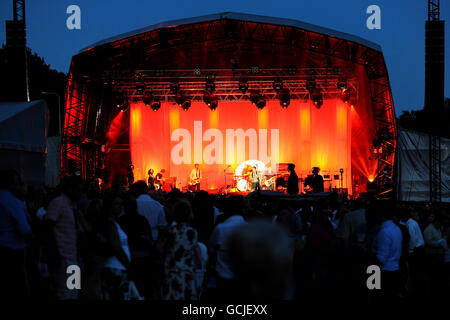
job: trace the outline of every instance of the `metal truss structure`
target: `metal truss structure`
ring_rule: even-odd
[[[285,69],[267,69],[259,70],[256,66],[253,69],[242,69],[238,70],[232,69],[210,69],[202,70],[198,68],[190,70],[172,70],[158,71],[138,70],[130,74],[123,74],[106,70],[103,80],[115,83],[114,90],[122,91],[127,98],[134,100],[142,99],[145,90],[151,92],[152,96],[157,98],[161,101],[174,101],[175,95],[170,89],[170,85],[175,83],[179,85],[182,92],[186,93],[188,99],[192,101],[202,101],[208,76],[213,76],[215,88],[214,94],[219,101],[232,101],[249,100],[249,92],[255,90],[261,94],[268,100],[277,100],[277,93],[273,88],[273,81],[280,80],[284,89],[289,89],[290,99],[305,100],[312,98],[307,88],[306,81],[314,81],[318,92],[322,93],[324,100],[339,97],[343,91],[336,85],[344,78],[346,86],[353,88],[356,96],[358,92],[358,83],[349,69],[344,71],[337,68],[306,68],[298,70],[294,67]],[[242,92],[238,87],[242,81],[248,85],[247,92]],[[140,92],[136,89],[136,85],[144,85],[146,89]]]
[[[366,69],[370,85],[372,103],[377,130],[377,136],[374,142],[373,150],[378,150],[374,155],[377,161],[377,193],[381,196],[390,195],[393,190],[393,165],[395,154],[397,137],[396,128],[394,107],[390,89],[389,79],[387,75],[387,70],[384,61],[374,61],[371,65],[371,67]]]

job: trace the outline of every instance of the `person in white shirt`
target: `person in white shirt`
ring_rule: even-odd
[[[392,201],[385,200],[375,202],[375,211],[378,217],[381,226],[372,244],[372,250],[381,269],[381,277],[383,280],[382,288],[385,298],[396,298],[400,289],[400,261],[402,250],[402,232],[398,226],[394,223],[392,219],[394,211],[394,205]]]
[[[443,239],[441,230],[440,229],[441,225],[438,219],[432,214],[431,214],[429,218],[432,222],[425,228],[424,232],[424,236],[425,242],[427,247],[431,249],[437,249],[444,248],[444,244],[445,240]]]
[[[190,174],[190,185],[192,189],[190,190],[195,191],[200,191],[200,180],[202,176],[199,168],[199,164],[195,164]]]
[[[424,239],[419,225],[413,218],[409,218],[406,222],[406,225],[410,236],[409,247],[409,253],[413,253],[416,250],[424,246]]]
[[[152,237],[153,241],[157,241],[158,237],[159,231],[167,227],[167,222],[164,210],[164,207],[160,203],[153,199],[148,194],[148,189],[147,184],[143,181],[137,181],[133,186],[133,191],[137,197],[136,200],[138,213],[143,216],[147,219],[150,225],[152,232]]]

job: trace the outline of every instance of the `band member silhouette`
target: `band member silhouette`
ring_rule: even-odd
[[[287,184],[287,191],[286,189],[287,194],[294,194],[294,195],[299,193],[298,178],[298,177],[295,171],[295,164],[289,164],[288,166],[288,170],[290,173]]]
[[[190,174],[190,179],[189,183],[191,190],[196,192],[199,191],[200,191],[200,182],[202,175],[201,177],[201,172],[199,168],[199,164],[195,164]]]
[[[155,189],[160,190],[161,190],[164,183],[164,179],[163,176],[165,172],[165,169],[161,169],[159,173],[156,174],[155,179]]]
[[[251,169],[250,177],[251,185],[251,191],[259,191],[261,190],[260,177],[260,176],[255,165]]]
[[[312,174],[313,172],[313,177],[309,177],[305,179],[304,187],[306,188],[310,187],[309,191],[313,193],[317,193],[324,192],[324,182],[323,178],[320,174],[319,176],[320,168],[318,167],[313,167]]]
[[[155,182],[154,171],[153,169],[149,169],[148,172],[148,184],[149,190],[154,191],[155,189]]]

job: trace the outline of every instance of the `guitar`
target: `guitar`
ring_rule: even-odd
[[[208,179],[208,177],[204,177],[206,178],[202,178],[190,179],[189,184],[190,186],[194,186],[199,184],[201,180],[202,181]]]

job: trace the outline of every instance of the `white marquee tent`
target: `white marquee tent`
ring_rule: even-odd
[[[36,186],[44,186],[46,179],[47,132],[49,116],[47,105],[43,99],[30,102],[0,102],[0,170],[13,168],[18,171],[29,185]]]
[[[398,199],[402,201],[429,201],[430,197],[429,170],[429,135],[427,134],[398,128],[397,159],[397,191]],[[450,202],[450,139],[441,138],[441,178],[442,202]]]

